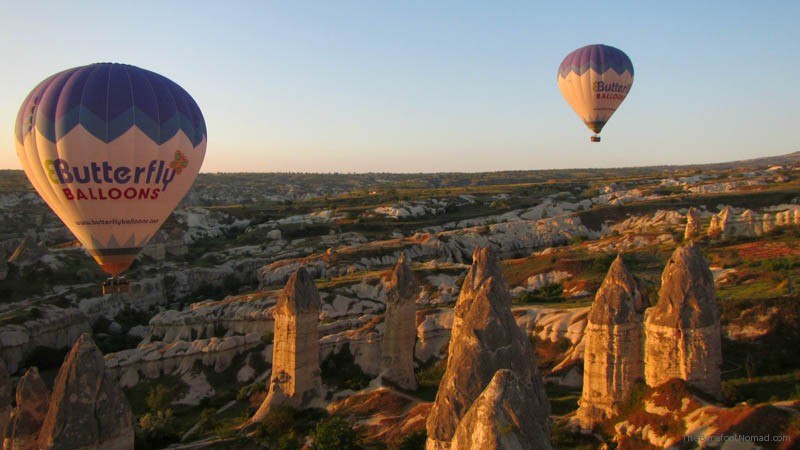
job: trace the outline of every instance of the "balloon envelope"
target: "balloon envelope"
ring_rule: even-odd
[[[599,133],[612,115],[626,97],[633,83],[634,70],[631,61],[623,51],[611,46],[597,44],[583,47],[572,52],[565,57],[558,70],[558,84],[564,98],[593,132]]]
[[[204,119],[196,103],[184,89],[161,75],[130,65],[100,63],[66,70],[44,80],[30,93],[21,106],[16,122],[15,135],[17,153],[28,178],[41,196],[107,273],[116,275],[126,270],[192,185],[204,159],[207,137]]]

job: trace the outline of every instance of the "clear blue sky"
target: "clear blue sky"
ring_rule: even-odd
[[[562,2],[326,1],[308,2],[206,1],[74,1],[17,1],[5,6],[0,17],[0,52],[5,55],[0,98],[0,168],[20,168],[13,147],[13,124],[20,102],[40,80],[59,70],[100,61],[124,62],[161,73],[184,87],[199,103],[210,131],[204,172],[224,171],[415,172],[622,166],[720,161],[784,153],[800,149],[797,121],[800,98],[800,2]],[[633,61],[637,75],[631,93],[604,130],[601,144],[588,143],[589,132],[562,98],[556,84],[556,70],[563,57],[573,49],[593,42],[621,47]]]

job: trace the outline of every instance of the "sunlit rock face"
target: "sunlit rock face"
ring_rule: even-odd
[[[384,332],[381,349],[381,361],[380,376],[383,381],[407,390],[413,390],[417,388],[417,383],[414,372],[414,356],[416,336],[416,306],[415,302],[418,292],[418,285],[404,254],[399,259],[392,272],[386,288],[386,307]]]
[[[702,232],[702,228],[701,219],[699,211],[696,208],[690,207],[686,216],[686,226],[684,234],[684,240],[688,240],[687,241],[695,239],[701,236]]]
[[[657,386],[673,378],[683,379],[693,386],[715,397],[721,397],[720,367],[722,363],[721,346],[720,310],[716,297],[712,273],[698,246],[688,245],[677,249],[670,258],[662,274],[658,303],[645,312],[645,378],[648,386]]]
[[[488,385],[470,407],[458,425],[451,444],[450,450],[542,450],[551,448],[547,431],[537,419],[538,411],[532,410],[532,404],[528,402],[526,393],[517,376],[511,370],[503,369],[496,372]]]
[[[619,405],[627,400],[635,381],[643,378],[642,343],[642,320],[641,313],[644,308],[644,299],[633,276],[628,271],[619,255],[611,266],[594,300],[589,317],[585,336],[583,390],[577,417],[583,429],[591,429],[596,423],[617,414]]]
[[[39,374],[38,369],[34,367],[27,370],[18,383],[16,393],[16,406],[11,415],[10,420],[6,428],[3,445],[3,450],[38,450],[38,434],[47,414],[50,401],[50,392]]]
[[[128,402],[115,378],[106,372],[103,356],[88,334],[82,334],[73,346],[56,378],[48,412],[38,437],[40,450],[132,450],[134,443],[134,418]]]
[[[800,206],[791,204],[782,204],[767,208],[761,213],[757,213],[751,210],[747,209],[739,213],[729,206],[724,207],[719,213],[712,216],[707,235],[713,239],[728,239],[740,237],[757,237],[771,232],[780,227],[787,227],[800,225]]]
[[[320,297],[312,278],[304,268],[300,268],[291,276],[283,290],[276,305],[274,314],[275,324],[272,370],[268,395],[252,419],[253,423],[263,420],[273,406],[283,405],[301,409],[314,405],[322,398],[321,375],[319,361],[320,356],[318,327],[320,307]]]
[[[448,448],[459,423],[475,400],[487,386],[498,370],[509,369],[519,378],[524,400],[529,406],[534,421],[549,442],[549,422],[550,404],[547,398],[530,341],[515,321],[510,309],[511,299],[496,256],[489,248],[478,248],[473,255],[473,263],[464,281],[454,312],[454,321],[448,353],[447,367],[426,424],[428,439],[426,446],[427,450]]]

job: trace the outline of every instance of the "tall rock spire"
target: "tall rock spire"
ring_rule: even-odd
[[[715,397],[721,397],[720,367],[722,363],[721,344],[720,309],[716,298],[713,277],[698,246],[691,244],[675,250],[662,273],[658,303],[645,312],[645,377],[648,385],[657,386],[672,378],[680,378],[697,388]]]
[[[626,268],[619,255],[612,264],[594,300],[588,320],[585,337],[583,390],[577,417],[583,429],[591,429],[596,423],[616,414],[621,403],[627,400],[635,381],[644,378],[642,356],[642,322],[641,313],[644,309],[644,299],[634,278]]]
[[[3,449],[24,450],[38,450],[38,434],[47,414],[50,402],[50,393],[35,366],[27,370],[18,383],[16,391],[16,405],[5,431]]]
[[[131,409],[119,385],[114,377],[106,372],[104,357],[87,333],[82,334],[72,348],[60,369],[55,381],[49,409],[38,437],[39,450],[69,450],[74,449],[97,450],[132,450],[134,445],[134,421]]]
[[[545,435],[537,420],[539,411],[534,410],[531,403],[526,400],[526,391],[513,371],[502,369],[497,371],[487,386],[470,407],[458,425],[451,444],[451,450],[505,450],[509,449],[528,450],[539,450],[550,449],[549,436]]]
[[[687,213],[686,217],[687,221],[685,230],[684,235],[684,240],[689,241],[697,238],[701,236],[702,231],[702,227],[700,214],[698,210],[694,207],[690,207]]]
[[[275,324],[272,370],[268,394],[250,422],[260,422],[265,418],[273,406],[284,405],[299,409],[308,408],[322,397],[319,355],[318,321],[321,302],[317,289],[309,273],[302,266],[289,279],[281,294],[274,310]]]
[[[446,369],[426,424],[428,438],[426,450],[448,449],[459,423],[475,400],[487,386],[498,370],[509,369],[518,377],[524,395],[523,401],[528,405],[538,430],[525,430],[529,433],[543,436],[548,449],[550,432],[549,421],[550,407],[529,338],[518,326],[511,312],[511,298],[500,268],[500,263],[490,248],[477,248],[473,254],[473,263],[466,277],[456,304]]]
[[[382,380],[407,390],[414,390],[418,387],[414,372],[414,351],[416,336],[416,299],[418,291],[418,286],[414,275],[403,254],[399,259],[392,272],[386,287],[386,301],[387,305],[384,322],[385,326],[382,343],[381,372],[380,376]]]

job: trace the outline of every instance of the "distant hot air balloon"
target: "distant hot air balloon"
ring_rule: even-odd
[[[201,111],[190,95],[175,83],[160,75],[134,66],[110,63],[99,63],[66,70],[44,80],[27,96],[18,113],[15,131],[17,153],[27,176],[40,195],[90,253],[104,271],[115,277],[130,267],[138,254],[189,190],[203,162],[207,139],[206,127]]]
[[[563,96],[584,122],[595,134],[590,138],[592,142],[600,142],[599,133],[612,115],[626,97],[633,83],[634,70],[631,61],[623,51],[611,46],[597,44],[583,47],[573,51],[564,58],[558,70],[558,84]]]

